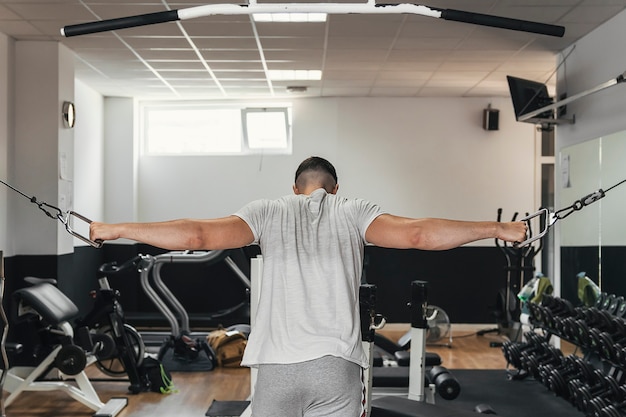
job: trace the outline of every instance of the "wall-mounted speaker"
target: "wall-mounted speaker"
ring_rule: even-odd
[[[491,131],[495,131],[499,129],[499,110],[495,109],[488,108],[483,110],[483,126],[484,130]]]

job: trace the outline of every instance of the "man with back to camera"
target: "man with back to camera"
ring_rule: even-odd
[[[238,248],[257,243],[263,256],[263,277],[254,328],[251,333],[241,365],[259,368],[251,410],[254,417],[357,417],[363,414],[364,385],[362,379],[362,369],[368,366],[361,342],[359,307],[359,290],[365,244],[401,249],[446,250],[480,239],[495,238],[509,242],[524,241],[528,229],[524,222],[483,222],[406,218],[385,213],[376,205],[364,200],[339,197],[336,170],[330,162],[320,157],[309,157],[300,164],[295,175],[294,194],[277,199],[253,201],[231,216],[213,219],[184,219],[152,223],[129,223],[109,224],[93,222],[90,226],[90,239],[101,241],[126,238],[170,250],[214,250]]]

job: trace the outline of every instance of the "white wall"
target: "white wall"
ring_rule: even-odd
[[[77,79],[75,85],[75,103],[77,111],[77,117],[74,132],[74,210],[92,220],[100,220],[104,218],[104,196],[102,191],[104,187],[104,99],[100,94]],[[76,225],[76,230],[86,237],[88,232],[86,227]],[[75,237],[74,246],[85,246],[84,242]]]
[[[104,214],[103,221],[111,222],[128,221],[136,218],[137,195],[136,190],[136,171],[135,116],[134,103],[133,99],[108,97],[104,101],[104,162],[105,170],[104,193]]]
[[[12,156],[14,160],[12,172],[13,185],[41,201],[58,207],[63,211],[71,209],[73,200],[73,130],[63,127],[61,115],[62,103],[66,100],[73,100],[74,88],[73,53],[66,47],[56,42],[38,41],[15,41],[14,77],[15,99],[13,103],[15,127]],[[61,223],[44,215],[34,204],[13,192],[9,200],[12,233],[11,237],[16,254],[60,254],[73,252],[73,239],[64,231]]]
[[[379,203],[384,209],[400,215],[443,217],[478,220],[495,219],[498,207],[504,208],[504,219],[509,219],[515,211],[534,212],[539,204],[534,201],[535,179],[534,175],[535,135],[534,125],[516,122],[509,99],[398,99],[390,98],[370,99],[335,98],[329,99],[305,99],[294,101],[294,137],[293,156],[198,157],[140,157],[137,177],[138,207],[137,220],[152,221],[183,217],[216,217],[230,214],[252,199],[277,197],[290,193],[296,167],[306,156],[317,155],[330,159],[337,167],[340,185],[339,194],[351,197],[362,197]],[[482,111],[489,103],[500,110],[500,131],[488,131],[482,129]],[[127,211],[125,220],[132,220],[132,211]],[[118,181],[114,187],[124,186]],[[490,247],[493,242],[482,242]]]

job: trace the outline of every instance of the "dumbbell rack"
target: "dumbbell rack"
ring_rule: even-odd
[[[574,307],[572,303],[562,298],[544,295],[540,304],[528,303],[533,330],[524,333],[524,342],[505,342],[502,347],[507,364],[515,369],[508,372],[510,379],[520,379],[531,377],[541,382],[557,396],[567,400],[587,417],[626,417],[626,303],[623,297],[602,293],[593,307]],[[574,355],[564,356],[561,350],[549,343],[553,336],[567,341],[578,347],[583,354],[582,357]]]

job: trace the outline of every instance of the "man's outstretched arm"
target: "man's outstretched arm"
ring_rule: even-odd
[[[90,239],[94,241],[99,240],[103,241],[123,238],[132,240],[169,250],[214,250],[238,248],[248,245],[253,242],[254,238],[253,234],[247,223],[237,216],[230,216],[222,218],[205,220],[184,219],[161,222],[147,223],[121,223],[113,224],[94,222],[90,224]]]
[[[521,242],[526,239],[527,225],[523,222],[498,222],[492,221],[478,222],[428,218],[416,219],[401,217],[388,214],[383,214],[375,219],[370,225],[366,232],[366,240],[370,243],[382,247],[404,249],[442,250],[454,248],[477,240],[495,238],[510,242]]]

